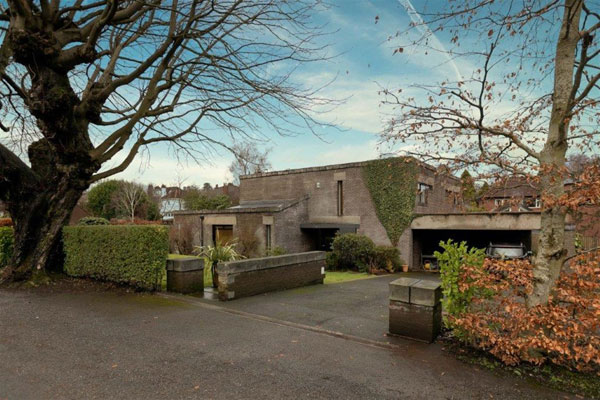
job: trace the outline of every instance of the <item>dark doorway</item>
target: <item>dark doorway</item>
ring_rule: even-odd
[[[305,235],[309,237],[312,243],[312,249],[322,251],[331,251],[331,244],[336,234],[351,233],[356,233],[358,226],[357,224],[341,224],[319,223],[306,223],[301,225],[301,229]]]

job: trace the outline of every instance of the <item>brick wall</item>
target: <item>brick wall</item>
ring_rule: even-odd
[[[223,301],[274,291],[282,290],[315,284],[323,283],[324,276],[322,272],[325,265],[325,252],[308,252],[274,257],[270,257],[237,261],[219,264],[217,268],[218,276],[218,285],[219,299]]]

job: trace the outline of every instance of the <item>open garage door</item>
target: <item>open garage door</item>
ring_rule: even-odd
[[[435,251],[443,251],[439,246],[440,241],[445,241],[451,239],[457,242],[466,241],[469,247],[485,248],[491,243],[497,244],[502,243],[518,244],[521,243],[526,247],[526,250],[531,250],[532,234],[532,230],[450,230],[428,229],[412,229],[413,247],[413,268],[421,270],[426,262],[435,263],[433,256]]]

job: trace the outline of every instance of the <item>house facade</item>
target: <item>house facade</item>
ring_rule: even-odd
[[[195,241],[197,245],[209,245],[217,241],[226,242],[235,239],[242,251],[249,255],[263,255],[269,248],[282,247],[289,253],[316,250],[328,250],[334,234],[353,232],[368,236],[378,245],[392,245],[388,233],[378,217],[375,204],[365,178],[364,168],[373,161],[361,162],[270,172],[240,177],[240,200],[239,205],[220,211],[183,211],[174,213],[174,224],[192,224],[196,233]],[[416,185],[409,189],[414,202],[414,214],[444,213],[457,212],[460,206],[460,181],[446,172],[412,159],[416,166],[415,179]],[[411,229],[406,229],[396,244],[403,256],[411,263],[412,241]],[[391,167],[389,174],[399,173]]]

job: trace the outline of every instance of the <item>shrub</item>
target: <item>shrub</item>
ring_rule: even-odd
[[[107,219],[100,217],[83,217],[78,221],[77,225],[109,225],[110,223]]]
[[[329,260],[335,264],[333,269],[350,269],[364,272],[368,271],[370,265],[375,252],[375,246],[372,240],[366,236],[352,233],[337,235],[334,239],[332,245],[332,255]]]
[[[442,305],[447,314],[456,318],[460,316],[471,302],[472,297],[477,293],[477,287],[471,286],[467,291],[463,288],[459,288],[459,282],[461,275],[462,268],[466,265],[476,268],[482,268],[485,255],[485,251],[481,249],[467,247],[466,242],[457,243],[450,239],[446,242],[441,241],[439,244],[444,250],[444,252],[434,252],[434,255],[437,259],[440,270],[441,283],[443,294]],[[451,321],[445,314],[444,321],[446,326],[451,326]],[[470,280],[469,276],[464,279]]]
[[[161,226],[100,226],[72,226],[63,228],[63,236],[65,256],[65,263],[64,270],[69,275],[81,277],[87,277],[132,285],[144,289],[159,289],[165,270],[168,251],[168,236],[167,227]]]
[[[217,243],[213,246],[195,246],[195,253],[204,260],[205,270],[205,276],[207,271],[210,271],[214,288],[218,287],[218,279],[216,267],[219,262],[235,261],[236,260],[246,258],[236,251],[237,243],[223,244]],[[210,269],[205,267],[210,266]]]
[[[173,225],[169,231],[169,241],[171,252],[187,255],[194,253],[194,237],[196,232],[200,232],[200,222],[188,219],[184,219],[183,221]]]
[[[401,266],[400,253],[399,249],[395,247],[389,246],[375,246],[372,262],[372,266],[376,268],[381,270],[385,270],[389,272],[393,272],[398,270]]]
[[[133,221],[130,220],[132,219],[120,219],[114,218],[110,220],[110,224],[113,225],[161,225],[163,221],[151,220],[147,220],[136,218],[135,217]]]
[[[0,268],[5,267],[8,263],[12,255],[13,247],[14,242],[13,231],[11,227],[0,227]]]
[[[13,222],[11,218],[0,218],[0,227],[8,227],[13,226]]]
[[[287,254],[287,250],[284,248],[280,246],[276,246],[271,248],[266,251],[266,255],[267,257],[278,256]]]
[[[547,304],[529,308],[525,304],[526,297],[533,291],[533,267],[528,260],[485,260],[483,267],[465,265],[459,276],[459,290],[464,291],[475,289],[475,294],[464,313],[457,317],[451,317],[459,338],[470,345],[489,352],[508,365],[514,365],[524,361],[539,365],[548,362],[567,367],[573,370],[600,373],[600,252],[579,255],[570,264],[570,268],[563,271]]]

